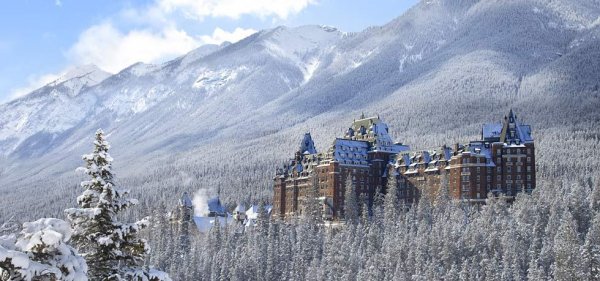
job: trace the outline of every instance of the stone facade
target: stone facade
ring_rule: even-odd
[[[535,187],[535,149],[530,126],[519,123],[515,114],[511,110],[502,123],[486,124],[482,127],[482,139],[463,145],[455,144],[452,148],[444,146],[437,150],[411,152],[399,154],[392,168],[398,172],[399,192],[400,198],[409,203],[417,200],[423,192],[428,192],[435,197],[440,188],[446,188],[452,198],[467,200],[473,202],[483,202],[489,193],[506,196],[510,198],[521,192],[531,192]]]
[[[305,200],[321,200],[325,219],[334,219],[343,217],[345,185],[347,177],[352,178],[357,196],[371,203],[377,191],[385,192],[388,174],[397,176],[398,194],[401,199],[410,204],[422,197],[426,192],[432,199],[444,188],[452,198],[482,203],[489,193],[511,197],[520,192],[531,192],[535,187],[535,163],[534,144],[531,134],[531,126],[517,122],[517,117],[511,110],[501,123],[484,124],[481,139],[464,145],[456,144],[452,147],[444,146],[434,150],[410,151],[408,146],[393,142],[388,132],[388,126],[377,117],[356,119],[344,136],[336,139],[325,153],[317,153],[310,134],[306,133],[294,158],[277,170],[274,183],[273,215],[283,218],[294,215],[302,215]],[[317,189],[318,198],[311,198],[310,194],[314,194]]]

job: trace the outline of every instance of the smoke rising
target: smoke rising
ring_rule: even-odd
[[[217,196],[217,194],[214,190],[207,188],[200,188],[194,193],[192,203],[194,207],[194,212],[195,216],[204,216],[208,215],[209,211],[208,204],[208,200]]]

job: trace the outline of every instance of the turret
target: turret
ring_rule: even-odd
[[[190,198],[188,193],[184,192],[180,199],[176,208],[174,212],[173,213],[172,219],[178,221],[182,222],[187,221],[191,221],[194,213],[192,200]]]
[[[300,154],[316,154],[317,152],[313,141],[311,136],[309,132],[308,132],[306,133],[305,133],[300,145],[298,152],[300,152]]]

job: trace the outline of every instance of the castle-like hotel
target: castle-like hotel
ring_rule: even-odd
[[[531,192],[535,187],[535,166],[534,143],[529,125],[518,122],[517,117],[511,110],[501,123],[484,124],[481,133],[481,139],[464,145],[443,146],[434,150],[410,151],[408,146],[394,142],[390,136],[388,126],[378,117],[362,118],[354,121],[343,138],[336,138],[326,152],[317,153],[310,134],[306,133],[294,158],[277,170],[274,183],[273,215],[282,218],[289,216],[302,214],[305,200],[309,200],[316,187],[327,219],[343,218],[345,181],[350,177],[358,195],[372,202],[377,190],[385,191],[389,177],[396,177],[399,198],[409,204],[416,201],[425,193],[434,195],[446,187],[451,197],[472,202],[483,202],[489,193],[511,197],[520,192]]]

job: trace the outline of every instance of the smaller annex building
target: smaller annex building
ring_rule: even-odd
[[[223,205],[218,197],[210,198],[205,203],[208,210],[202,214],[195,214],[194,205],[188,193],[184,192],[178,203],[177,207],[171,212],[171,221],[180,223],[185,229],[181,230],[187,232],[187,225],[193,222],[193,226],[201,233],[208,232],[213,226],[218,225],[222,227],[226,225],[231,225],[235,226],[246,227],[255,225],[257,219],[259,215],[259,205],[250,205],[247,209],[244,204],[238,204],[231,214],[227,208]],[[269,215],[272,209],[271,205],[264,206],[266,214]]]

